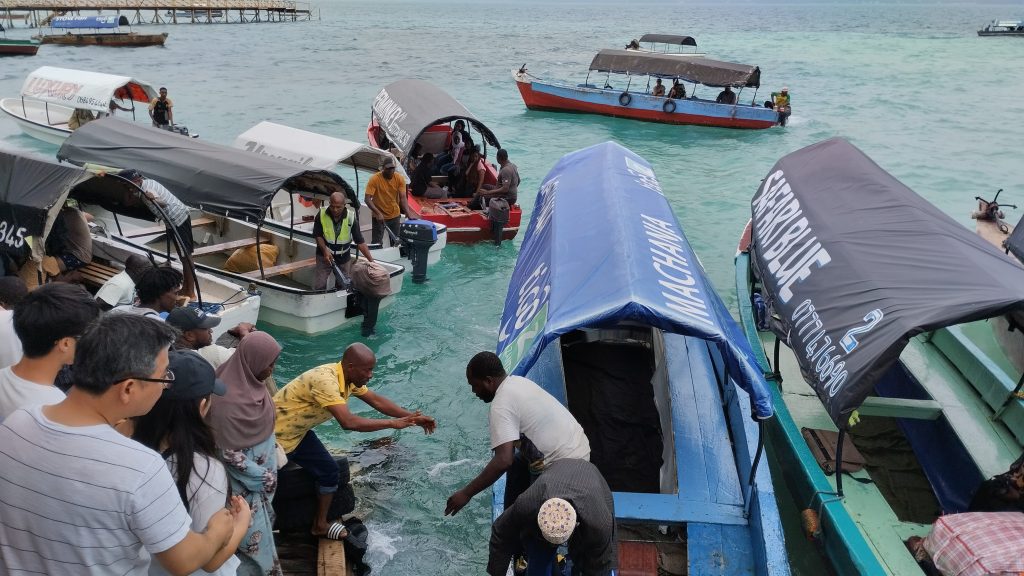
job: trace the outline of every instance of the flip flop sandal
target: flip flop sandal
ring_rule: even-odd
[[[343,540],[347,538],[348,534],[347,527],[342,522],[338,521],[331,524],[326,532],[322,537],[334,540]]]

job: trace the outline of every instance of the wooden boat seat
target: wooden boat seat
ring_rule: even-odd
[[[255,278],[279,276],[297,271],[315,265],[315,256],[307,259],[290,262],[270,267],[265,267],[262,277],[259,269],[249,272],[243,273],[244,276]]]
[[[92,260],[88,265],[77,270],[81,274],[83,279],[86,284],[96,287],[101,286],[114,276],[122,271],[118,269]]]
[[[162,233],[166,231],[166,226],[162,224],[130,231],[123,236],[129,238],[135,238],[153,235]],[[213,218],[204,216],[192,220],[191,223],[193,228],[195,228],[215,223]]]
[[[224,252],[256,245],[257,241],[255,237],[208,245],[196,248],[192,255],[196,257],[220,252]],[[263,239],[260,241],[267,241],[267,239]]]

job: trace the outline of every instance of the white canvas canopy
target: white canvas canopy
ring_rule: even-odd
[[[261,154],[282,158],[320,169],[330,169],[339,164],[370,171],[377,171],[385,158],[393,158],[392,153],[355,142],[328,136],[267,121],[263,121],[243,133],[234,140],[234,147]]]
[[[21,91],[21,96],[59,105],[107,113],[111,99],[127,99],[147,103],[157,95],[156,91],[149,83],[130,77],[55,67],[44,66],[31,73],[26,80]]]

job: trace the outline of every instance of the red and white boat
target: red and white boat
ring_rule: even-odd
[[[497,184],[497,171],[494,165],[486,161],[487,144],[498,149],[499,144],[493,133],[459,102],[433,84],[421,80],[405,79],[390,83],[380,91],[373,102],[367,135],[370,145],[382,149],[397,148],[406,159],[418,142],[422,153],[431,152],[437,157],[449,147],[452,130],[451,123],[461,119],[480,135],[483,145],[480,161],[485,168],[484,185]],[[409,192],[407,198],[410,207],[425,219],[447,227],[448,243],[469,243],[492,240],[491,224],[483,210],[473,210],[468,207],[469,198],[454,198],[439,200],[415,197]],[[503,229],[502,238],[506,240],[514,238],[518,232],[521,220],[521,207],[517,204],[511,206],[509,218]]]

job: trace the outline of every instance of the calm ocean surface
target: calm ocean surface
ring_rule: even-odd
[[[1024,39],[976,37],[975,31],[991,19],[1024,17],[1021,5],[838,3],[795,4],[477,3],[319,2],[320,18],[308,22],[237,25],[144,26],[171,32],[165,48],[118,49],[43,45],[36,58],[5,58],[0,65],[0,97],[16,96],[26,75],[37,66],[50,65],[132,75],[169,88],[178,121],[208,140],[225,144],[261,119],[363,142],[372,98],[383,85],[406,76],[431,80],[457,97],[495,132],[522,174],[520,199],[529,214],[538,183],[562,154],[606,140],[616,140],[649,160],[709,275],[729,304],[734,302],[732,255],[749,211],[748,202],[763,176],[781,155],[835,135],[847,137],[891,173],[967,226],[975,197],[1005,187],[1004,200],[1024,204],[1024,172],[1021,161],[1024,78],[1019,72]],[[354,481],[371,530],[370,560],[377,574],[479,574],[484,568],[490,519],[488,493],[480,494],[454,520],[441,516],[447,496],[475,475],[488,458],[486,406],[471,395],[464,378],[464,364],[476,351],[494,349],[499,316],[521,236],[501,247],[449,245],[426,286],[406,282],[396,304],[382,312],[377,335],[366,342],[379,354],[373,389],[438,418],[438,433],[428,438],[417,430],[372,434],[345,433],[333,422],[318,430],[333,448],[350,452],[363,471]],[[509,73],[525,62],[535,76],[582,81],[591,57],[601,47],[619,47],[646,32],[692,34],[709,57],[760,65],[763,85],[757,101],[786,84],[791,89],[794,113],[787,128],[755,131],[669,126],[600,117],[526,111]],[[271,327],[285,347],[276,375],[282,384],[309,367],[337,359],[343,347],[359,338],[358,326],[310,338]],[[56,148],[21,135],[14,122],[0,118],[0,147],[54,156]],[[816,574],[818,568],[797,566],[797,573]],[[19,39],[30,32],[22,27],[8,34]]]

